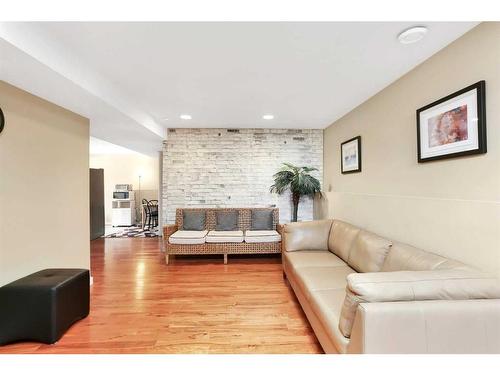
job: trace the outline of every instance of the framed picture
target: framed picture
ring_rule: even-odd
[[[346,141],[341,144],[341,174],[361,172],[361,136],[356,137]]]
[[[0,134],[3,130],[4,126],[4,121],[5,121],[3,113],[0,107]]]
[[[485,81],[480,81],[417,110],[417,135],[418,163],[475,154],[487,153],[486,136],[485,85]]]

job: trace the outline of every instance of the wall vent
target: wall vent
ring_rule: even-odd
[[[303,141],[306,139],[303,137],[293,137],[293,140],[296,141]]]
[[[176,133],[176,129],[168,129],[168,132],[171,133]]]
[[[241,131],[238,129],[227,129],[227,132],[230,133],[238,133]]]

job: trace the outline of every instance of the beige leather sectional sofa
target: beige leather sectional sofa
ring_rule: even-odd
[[[287,224],[284,229],[283,242],[283,270],[303,309],[318,339],[326,353],[500,353],[500,287],[499,280],[463,263],[442,257],[402,243],[395,242],[339,220],[320,220]]]

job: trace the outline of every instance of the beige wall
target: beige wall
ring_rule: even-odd
[[[326,129],[324,135],[324,185],[326,199],[322,207],[322,216],[343,219],[396,240],[400,240],[443,255],[458,259],[500,275],[500,106],[500,23],[483,23],[441,51]],[[488,153],[482,155],[418,164],[416,145],[416,109],[484,78],[486,82]],[[362,138],[362,173],[344,175],[340,174],[340,143],[359,134]]]
[[[0,80],[0,103],[6,119],[5,129],[0,135],[0,286],[40,269],[55,267],[90,268],[89,231],[89,178],[88,165],[89,120],[5,83]]]
[[[116,184],[132,184],[135,191],[137,209],[139,206],[139,202],[144,198],[149,200],[158,198],[159,176],[158,178],[159,162],[158,158],[151,157],[137,153],[129,154],[104,154],[90,155],[90,168],[104,168],[105,202],[105,218],[106,224],[111,225],[112,221],[112,194]],[[141,191],[139,196],[139,175],[141,175]],[[140,210],[137,210],[137,215],[139,215]],[[140,220],[139,216],[136,219]]]

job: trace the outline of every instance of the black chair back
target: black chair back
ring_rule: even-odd
[[[151,211],[150,210],[150,202],[146,199],[142,199],[142,204],[144,205],[144,209],[145,209],[147,215],[150,215]]]
[[[148,207],[152,215],[157,215],[158,211],[158,200],[150,200],[148,203]]]

